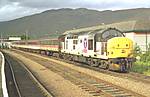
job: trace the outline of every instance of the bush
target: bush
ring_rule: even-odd
[[[136,62],[134,63],[132,68],[131,71],[143,74],[147,72],[149,72],[150,68],[150,62],[144,63],[146,62],[137,61],[139,62]]]
[[[146,53],[141,55],[141,60],[139,61],[146,62],[150,62],[150,51],[146,52]]]
[[[150,44],[148,50],[148,51],[143,54],[142,53],[142,52],[139,46],[136,45],[134,49],[134,53],[133,54],[136,59],[138,55],[140,58],[139,60],[138,60],[134,63],[132,68],[131,71],[144,74],[149,75],[150,75]]]

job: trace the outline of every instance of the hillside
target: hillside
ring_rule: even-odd
[[[107,24],[124,21],[135,20],[142,20],[146,21],[149,20],[150,12],[150,8],[129,9],[127,10],[109,11],[111,10],[101,11],[91,10],[83,8],[78,8],[80,9],[66,9],[50,10],[43,12],[42,13],[24,17],[17,19],[9,21],[4,22],[0,22],[0,32],[4,33],[3,34],[3,36],[14,35],[21,35],[25,34],[26,31],[28,31],[29,36],[33,38],[37,38],[42,37],[56,33],[59,34],[59,33],[63,33],[64,31],[76,28],[87,27],[97,25],[103,24],[101,23]]]

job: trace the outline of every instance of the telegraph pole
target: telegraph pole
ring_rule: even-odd
[[[26,30],[25,34],[25,38],[26,44],[27,46],[28,34],[28,30]]]
[[[148,46],[147,41],[148,43],[147,36],[147,30],[146,32],[146,53],[148,50]]]

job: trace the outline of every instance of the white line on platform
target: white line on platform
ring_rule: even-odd
[[[2,57],[2,65],[1,69],[2,83],[2,87],[3,97],[9,97],[8,94],[6,83],[6,80],[4,68],[5,62],[4,56],[1,51],[0,54]]]

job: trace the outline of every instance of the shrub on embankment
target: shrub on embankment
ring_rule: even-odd
[[[134,52],[134,57],[137,59],[136,62],[134,62],[133,66],[131,71],[143,74],[148,75],[150,76],[150,48],[148,48],[148,51],[144,53],[142,53],[139,47],[135,47]]]

